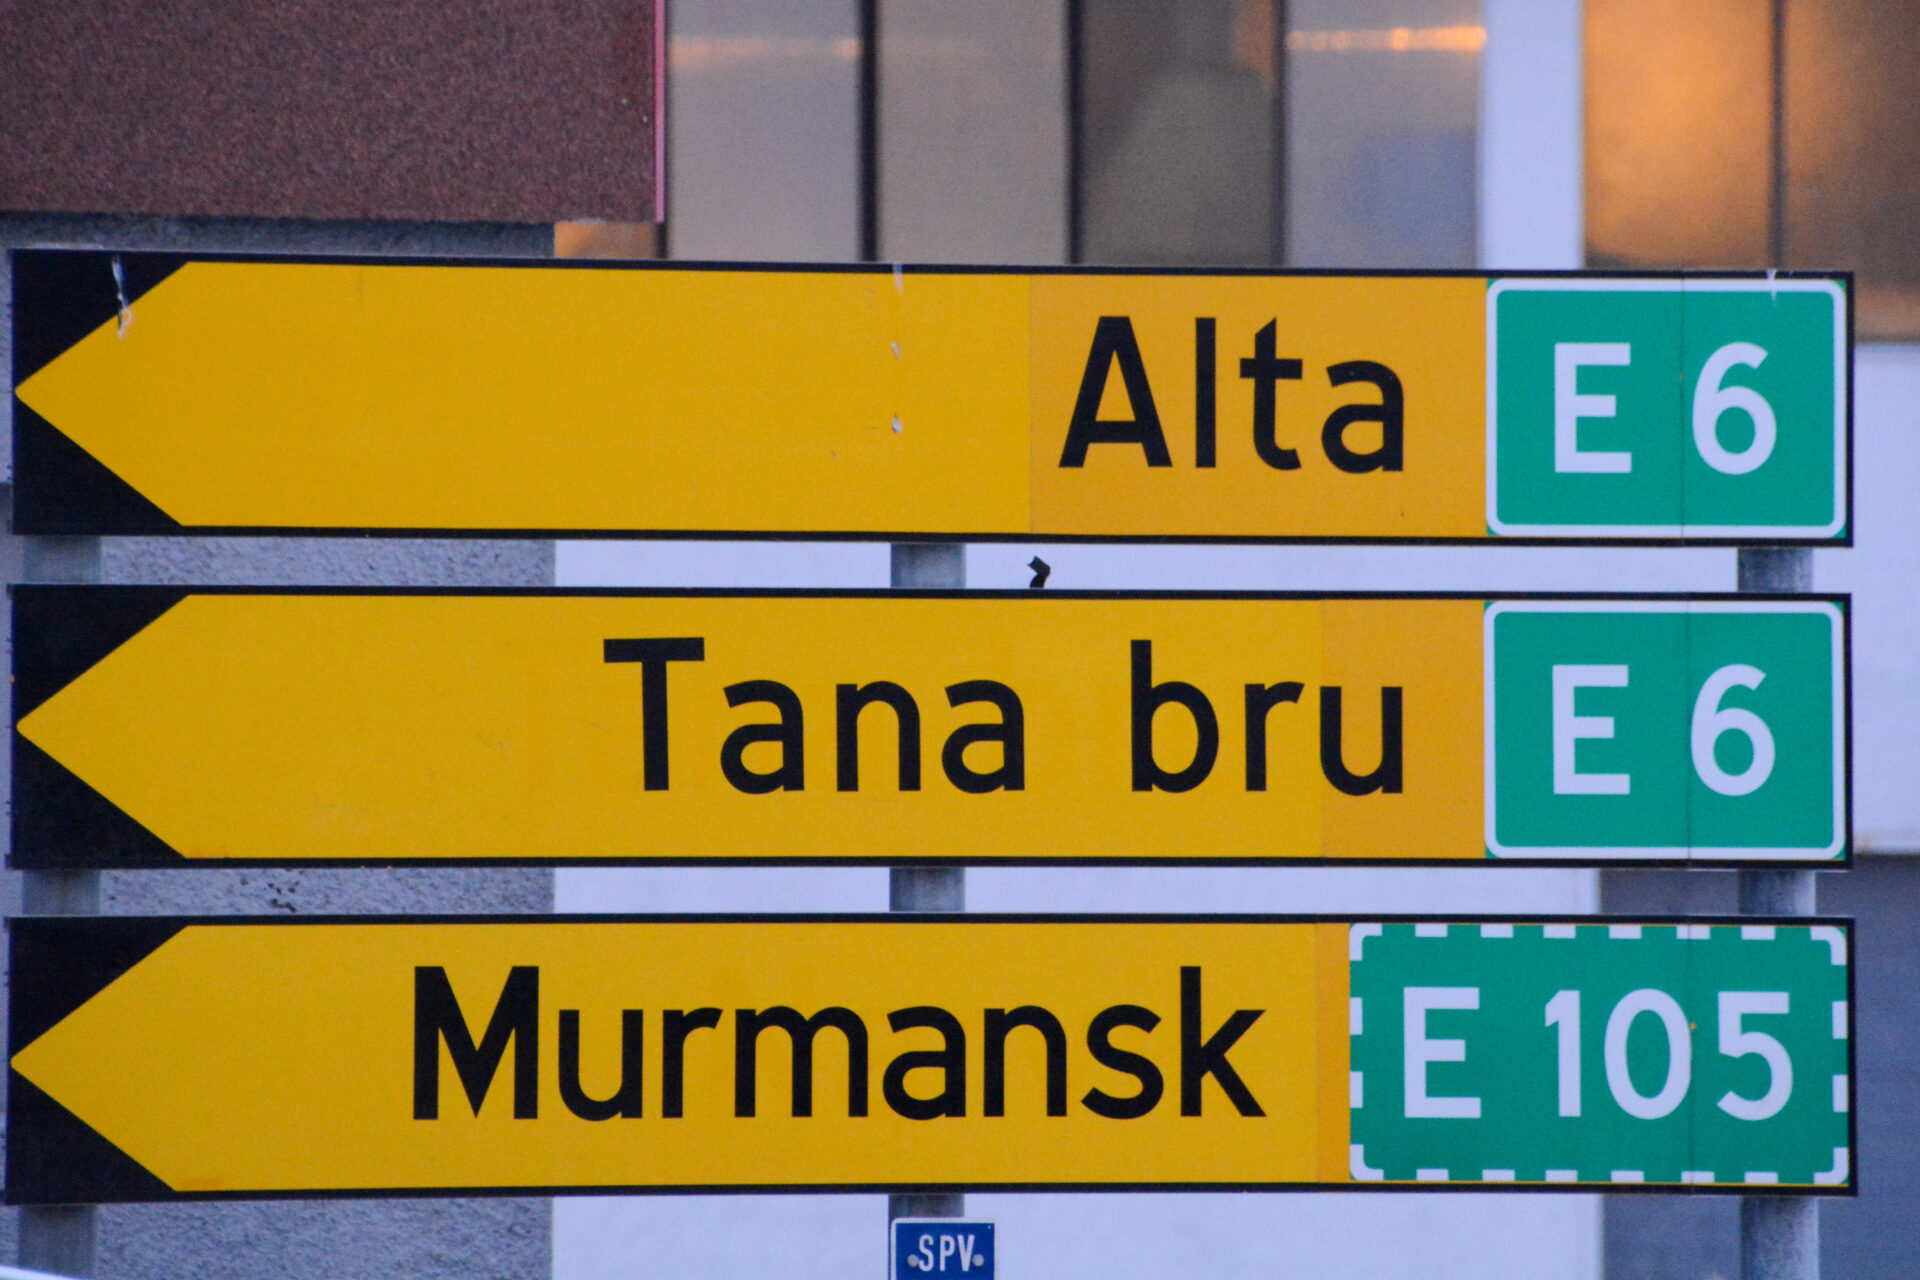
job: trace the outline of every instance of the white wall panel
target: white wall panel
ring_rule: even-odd
[[[1920,851],[1920,789],[1913,784],[1920,771],[1920,671],[1920,595],[1920,346],[1868,345],[1856,350],[1856,545],[1853,549],[1816,552],[1814,588],[1853,593],[1854,801],[1856,840],[1863,851]]]

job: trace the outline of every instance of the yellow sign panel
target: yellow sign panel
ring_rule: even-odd
[[[1065,537],[1478,539],[1486,536],[1486,278],[1101,274],[862,269],[598,268],[200,260],[179,265],[134,302],[22,379],[24,492],[16,516],[44,533],[239,528]],[[70,455],[76,443],[134,495],[111,491]],[[98,261],[66,254],[59,270],[100,269]]]
[[[17,588],[18,733],[29,747],[16,771],[16,866],[201,861],[966,861],[1483,858],[1483,603],[1475,598],[1358,599],[973,593],[959,595],[231,593]],[[40,671],[38,654],[103,653],[85,670]]]
[[[88,1203],[182,1197],[627,1190],[1796,1187],[1796,1194],[1851,1194],[1854,1170],[1847,921],[1753,919],[849,916],[15,920],[7,1203]],[[1766,1075],[1710,1048],[1734,1035],[1766,1035]],[[1613,1028],[1657,1011],[1668,1034],[1640,1041]],[[1629,1085],[1672,1059],[1657,1106]],[[1626,1065],[1581,1083],[1581,1055]]]
[[[951,1185],[1266,1185],[1348,1181],[1348,927],[1328,922],[945,921],[862,920],[188,923],[12,1056],[16,1072],[158,1181],[92,1170],[98,1145],[77,1147],[76,1167],[47,1171],[27,1160],[8,1189],[16,1201],[58,1192],[96,1198],[473,1188],[654,1189]],[[66,981],[52,965],[32,974],[48,990]],[[59,950],[28,927],[36,958]],[[110,922],[88,922],[115,956]]]
[[[1237,277],[1068,275],[1033,277],[1030,293],[1032,534],[1298,538],[1470,538],[1485,535],[1485,280],[1429,277]],[[1166,441],[1166,453],[1154,456],[1154,435],[1138,425],[1106,428],[1111,438],[1073,454],[1076,408],[1093,368],[1103,399],[1099,420],[1157,421]],[[1137,350],[1139,378],[1131,385],[1125,376]]]

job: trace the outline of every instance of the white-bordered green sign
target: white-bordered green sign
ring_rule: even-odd
[[[1488,850],[1495,857],[1555,859],[1817,860],[1844,856],[1848,841],[1845,626],[1839,606],[1820,600],[1498,601],[1486,611],[1486,826]]]
[[[1848,532],[1848,314],[1845,287],[1835,279],[1607,278],[1504,278],[1489,285],[1487,307],[1488,531],[1497,536],[1806,539],[1842,537]]]

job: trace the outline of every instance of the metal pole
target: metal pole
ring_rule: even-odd
[[[1818,1201],[1809,1197],[1745,1197],[1740,1206],[1740,1247],[1742,1280],[1817,1280],[1819,1274]],[[1786,0],[1770,0],[1769,258],[1774,267],[1786,267],[1789,247],[1788,197]],[[1809,915],[1815,911],[1816,891],[1813,872],[1748,870],[1739,874],[1739,909],[1744,914]],[[1738,591],[1760,594],[1809,591],[1812,586],[1812,553],[1809,549],[1745,548],[1738,551]]]
[[[1743,1197],[1740,1204],[1740,1251],[1742,1280],[1819,1280],[1819,1200],[1800,1196]],[[1738,873],[1739,910],[1744,914],[1787,916],[1814,914],[1816,901],[1815,873],[1807,870],[1743,870]],[[1752,595],[1808,591],[1812,585],[1812,550],[1795,548],[1743,548],[1738,551],[1738,591]]]
[[[961,867],[908,866],[890,868],[890,910],[894,912],[957,912],[965,910],[965,870]],[[897,589],[963,589],[965,585],[965,546],[957,543],[921,544],[892,544],[890,585]],[[961,1217],[964,1213],[964,1195],[955,1193],[899,1194],[889,1196],[889,1221],[905,1217]]]
[[[97,1235],[96,1212],[94,1205],[60,1205],[56,1206],[23,1206],[19,1216],[17,1260],[22,1267],[65,1276],[90,1277],[95,1274]],[[39,583],[86,583],[100,581],[100,541],[93,537],[44,537],[24,540],[22,571],[23,581]],[[26,915],[93,915],[99,911],[100,879],[98,871],[30,871],[23,872],[22,909]]]

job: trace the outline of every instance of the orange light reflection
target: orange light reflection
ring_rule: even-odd
[[[1412,52],[1447,52],[1478,53],[1486,45],[1487,33],[1483,25],[1459,24],[1454,26],[1331,30],[1296,30],[1288,33],[1286,45],[1289,53]]]

